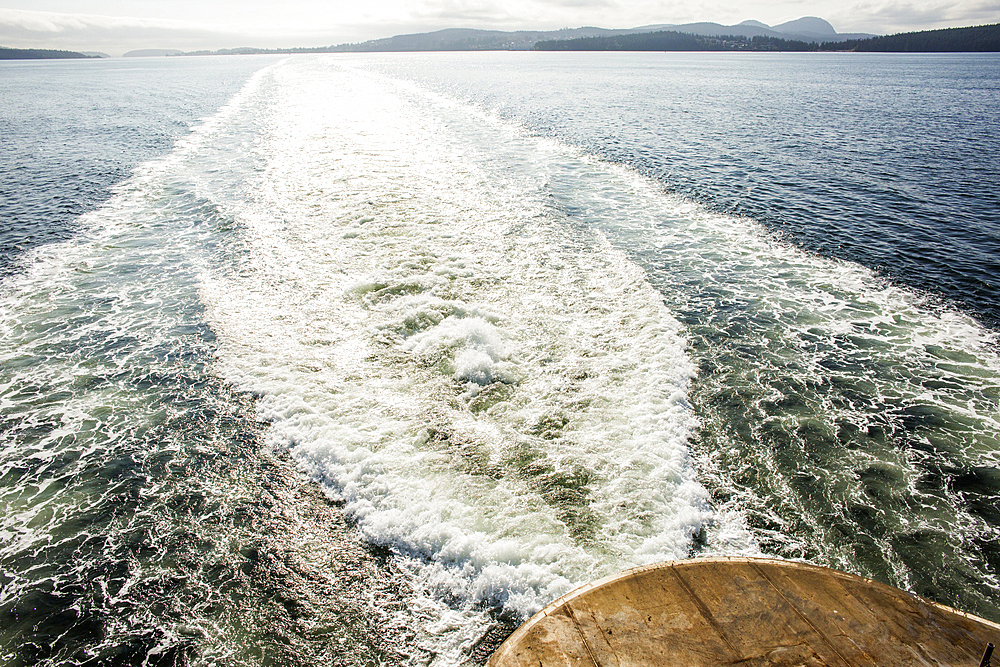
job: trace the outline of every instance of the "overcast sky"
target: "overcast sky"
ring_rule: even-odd
[[[265,47],[322,46],[453,27],[508,30],[591,26],[627,28],[650,24],[710,21],[730,25],[752,18],[772,26],[805,16],[819,16],[831,22],[838,32],[890,33],[1000,22],[1000,0],[743,0],[737,3],[714,0],[215,0],[0,0],[0,46],[100,51],[115,55],[138,48],[212,49],[251,46]]]

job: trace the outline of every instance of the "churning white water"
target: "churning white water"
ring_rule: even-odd
[[[240,386],[257,393],[275,446],[284,447],[346,507],[368,540],[390,546],[407,560],[430,596],[470,610],[501,606],[524,617],[571,587],[630,565],[686,556],[716,518],[690,464],[688,438],[698,425],[685,396],[694,371],[678,325],[642,272],[592,226],[576,224],[551,204],[553,172],[595,169],[594,165],[554,142],[534,139],[441,97],[329,59],[273,69],[253,112],[269,121],[253,151],[260,165],[229,204],[243,241],[226,270],[208,275],[201,290],[218,343],[220,372]],[[749,548],[738,526],[727,526],[716,550]]]

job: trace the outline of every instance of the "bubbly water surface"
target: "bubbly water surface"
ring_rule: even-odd
[[[711,55],[674,62],[649,55],[436,54],[432,56],[330,56],[259,60],[237,93],[157,159],[144,159],[96,210],[74,219],[58,241],[24,246],[9,261],[0,291],[0,532],[0,654],[8,664],[111,662],[134,664],[460,664],[481,662],[519,621],[580,583],[638,564],[699,555],[766,554],[806,560],[860,573],[994,619],[1000,618],[998,479],[1000,361],[987,307],[959,310],[947,289],[935,292],[809,246],[837,216],[836,206],[819,201],[817,222],[720,211],[727,181],[710,175],[720,140],[697,141],[698,122],[644,143],[650,104],[628,90],[697,89],[702,112],[731,108]],[[854,60],[876,73],[916,62],[928,87],[955,80],[951,62],[871,59]],[[812,187],[771,183],[778,169],[755,174],[764,193],[746,199],[750,214],[785,189],[808,201]],[[749,88],[770,79],[748,59],[727,61]],[[681,154],[694,197],[657,168]],[[745,149],[774,139],[741,134],[746,118],[730,109],[737,122],[726,140]],[[593,86],[613,80],[606,116],[594,116]],[[547,100],[550,127],[536,122],[532,91]],[[823,154],[804,150],[802,174],[816,174]],[[888,141],[855,118],[860,143]],[[773,67],[819,68],[815,61],[778,60]],[[969,210],[993,210],[987,192]],[[624,153],[649,155],[646,162],[618,159]],[[992,137],[990,123],[966,131]],[[185,65],[196,79],[205,60]],[[921,244],[917,234],[892,245]]]

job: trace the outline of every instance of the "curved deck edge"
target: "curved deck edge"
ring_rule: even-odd
[[[987,642],[1000,643],[1000,625],[862,577],[800,562],[756,558],[734,557],[671,561],[639,567],[581,586],[551,603],[518,628],[491,657],[487,667],[547,667],[557,665],[588,667],[623,667],[627,665],[673,665],[691,667],[737,664],[752,667],[837,667],[903,665],[946,665],[978,667]]]

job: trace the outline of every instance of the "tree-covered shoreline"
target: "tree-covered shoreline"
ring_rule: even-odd
[[[850,40],[837,44],[837,49],[824,48],[821,50],[848,50],[866,52],[1000,52],[1000,24],[905,33],[872,38],[864,40]]]
[[[555,51],[804,51],[815,50],[817,44],[766,36],[745,37],[736,35],[722,36],[707,36],[671,31],[659,31],[647,33],[637,33],[604,37],[589,37],[565,40],[550,40],[537,42],[534,50]]]
[[[818,43],[764,36],[743,37],[738,35],[720,36],[708,36],[669,31],[540,41],[535,44],[535,50],[552,51],[758,51],[787,52],[826,51],[890,52],[1000,52],[1000,23],[991,25],[915,32],[866,39]]]
[[[0,47],[0,60],[27,60],[50,59],[84,59],[96,57],[77,52],[60,50],[44,49],[18,49],[14,48]]]

